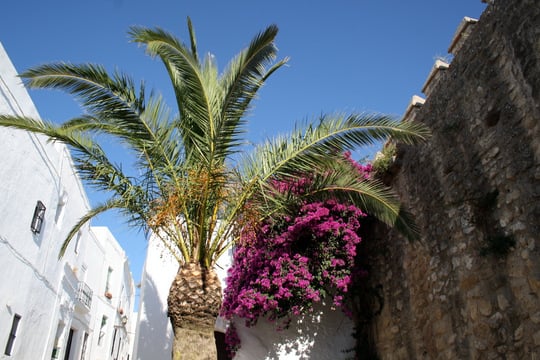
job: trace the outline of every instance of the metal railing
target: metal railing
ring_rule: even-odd
[[[93,292],[91,288],[84,282],[80,281],[78,284],[77,295],[77,301],[81,304],[83,305],[89,310],[91,307]]]

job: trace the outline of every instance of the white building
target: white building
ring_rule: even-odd
[[[92,359],[129,359],[133,342],[128,330],[132,324],[134,289],[125,254],[107,229],[85,226],[73,240],[62,259],[58,259],[59,250],[70,229],[90,207],[81,183],[75,173],[68,149],[62,144],[48,142],[44,137],[22,131],[0,128],[0,277],[0,359]],[[31,116],[38,119],[39,115],[0,43],[0,114]]]
[[[133,359],[140,360],[150,359],[155,360],[170,360],[172,356],[172,344],[174,337],[172,327],[167,314],[167,298],[171,284],[178,270],[178,262],[174,256],[164,249],[166,248],[157,237],[151,236],[149,240],[146,258],[142,272],[138,313]]]
[[[131,357],[133,344],[133,334],[132,326],[135,322],[136,317],[133,313],[134,297],[134,285],[129,268],[128,262],[124,252],[117,243],[107,227],[91,227],[91,233],[95,235],[96,242],[92,244],[93,249],[87,249],[88,260],[93,262],[98,271],[91,273],[88,280],[92,288],[98,291],[95,307],[92,311],[95,315],[93,330],[94,334],[88,359],[111,359],[126,360]]]

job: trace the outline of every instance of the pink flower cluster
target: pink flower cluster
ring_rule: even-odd
[[[225,333],[225,343],[227,356],[228,360],[233,358],[240,347],[241,341],[239,337],[236,329],[234,325],[235,324],[231,322],[227,328],[227,329]]]
[[[340,306],[347,313],[344,301],[353,280],[365,273],[355,266],[358,244],[362,241],[359,235],[360,219],[367,215],[354,205],[340,203],[335,200],[329,200],[299,204],[296,217],[283,216],[280,220],[268,221],[255,231],[251,228],[243,232],[235,249],[233,263],[228,273],[221,315],[228,319],[235,317],[244,318],[247,327],[255,325],[261,316],[273,321],[282,319],[277,328],[287,327],[292,315],[299,315],[311,311],[313,304],[327,297],[331,297],[333,305]],[[307,177],[299,177],[293,181],[273,181],[272,186],[280,193],[290,192],[301,195],[306,187],[310,185],[311,180]],[[352,159],[349,152],[344,154],[344,159],[353,165],[362,179],[370,180],[371,166],[360,165]],[[232,354],[239,348],[239,340],[233,328],[230,334],[225,337]]]
[[[372,170],[373,172],[372,164],[368,163],[369,164],[364,165],[354,160],[351,156],[352,156],[350,151],[348,151],[344,153],[344,158],[351,164],[356,168],[361,178],[368,180],[371,178]]]
[[[265,224],[259,232],[244,233],[235,251],[233,265],[229,271],[222,312],[222,316],[229,318],[233,316],[244,318],[248,326],[255,324],[260,316],[264,316],[271,320],[302,314],[311,309],[313,303],[319,301],[327,295],[332,295],[335,306],[340,306],[351,282],[351,272],[354,267],[357,246],[361,240],[358,234],[360,226],[359,219],[366,215],[361,210],[352,205],[341,204],[333,200],[311,203],[301,206],[297,217],[293,219],[284,219],[279,223]]]

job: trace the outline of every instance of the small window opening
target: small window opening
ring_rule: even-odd
[[[113,270],[110,266],[108,269],[108,270],[106,282],[105,292],[110,292],[110,285],[111,277]]]
[[[75,329],[71,328],[69,331],[68,339],[64,355],[64,360],[68,360],[70,359],[70,355],[72,350],[74,334],[75,334]]]
[[[45,212],[46,208],[42,202],[38,200],[35,209],[34,214],[32,219],[31,228],[32,232],[39,234],[41,231],[45,215]]]
[[[51,358],[54,359],[58,359],[61,351],[60,342],[60,338],[62,335],[65,325],[61,320],[58,324],[56,333],[55,338],[54,346],[52,352]]]
[[[85,332],[84,334],[83,343],[82,347],[80,360],[85,360],[85,357],[87,346],[89,334]]]
[[[117,335],[117,328],[115,328],[114,331],[113,335],[113,339],[111,349],[111,357],[114,353],[115,345],[116,345]]]
[[[102,346],[103,339],[105,335],[105,329],[107,321],[107,316],[103,315],[101,323],[100,330],[98,338],[98,345]]]
[[[76,236],[74,250],[75,254],[78,254],[80,249],[80,245],[81,237],[82,236],[80,231],[79,231]]]
[[[15,314],[13,318],[13,320],[11,328],[6,346],[5,351],[5,355],[11,356],[15,340],[18,327],[21,317],[20,315],[16,314]]]

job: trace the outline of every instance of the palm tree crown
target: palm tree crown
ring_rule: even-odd
[[[399,227],[410,235],[413,231],[398,203],[384,187],[374,181],[368,182],[355,178],[345,162],[336,161],[338,154],[345,150],[380,141],[390,136],[399,141],[410,143],[427,137],[427,131],[418,124],[397,122],[386,116],[358,114],[326,116],[298,127],[290,135],[268,140],[249,153],[245,153],[246,127],[245,115],[259,89],[274,72],[286,63],[287,59],[277,61],[274,41],[279,29],[272,25],[261,32],[219,73],[211,55],[201,59],[198,54],[193,27],[188,18],[190,45],[184,44],[171,34],[159,28],[132,27],[129,33],[133,41],[143,45],[150,56],[159,58],[165,66],[174,90],[177,111],[170,110],[159,95],[147,93],[143,84],[137,86],[132,78],[121,72],[108,73],[101,65],[58,63],[35,67],[22,74],[27,86],[34,88],[51,88],[63,90],[75,96],[85,109],[85,113],[60,125],[22,117],[0,116],[0,126],[8,126],[40,133],[70,146],[76,168],[85,183],[110,194],[109,199],[91,210],[74,226],[64,244],[62,253],[81,226],[95,216],[110,209],[119,209],[132,223],[161,237],[177,256],[180,263],[197,263],[208,269],[234,241],[240,227],[286,212],[293,198],[285,194],[277,194],[269,184],[272,179],[293,177],[300,173],[312,173],[313,178],[306,196],[345,196],[360,204],[368,212],[390,225]],[[118,165],[114,164],[100,145],[103,135],[115,138],[135,156],[135,166],[138,176],[130,176]]]

